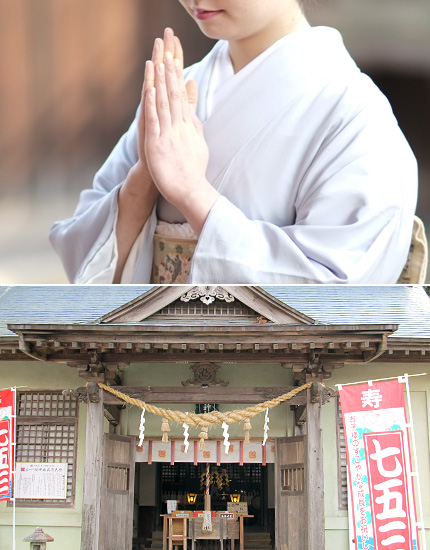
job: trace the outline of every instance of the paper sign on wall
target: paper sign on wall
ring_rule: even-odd
[[[67,473],[68,463],[31,463],[17,462],[16,467],[16,484],[15,488],[16,494],[16,498],[21,499],[67,499]]]

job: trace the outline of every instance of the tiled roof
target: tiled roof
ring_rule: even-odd
[[[33,323],[42,324],[88,323],[93,321],[137,297],[151,288],[150,286],[122,286],[118,285],[98,286],[60,285],[56,286],[22,286],[0,287],[0,336],[10,335],[14,334],[7,330],[7,324]]]
[[[422,286],[405,286],[401,285],[381,286],[329,286],[303,285],[301,286],[262,286],[263,289],[269,292],[277,298],[321,323],[326,324],[398,324],[399,328],[394,337],[430,338],[430,300]]]
[[[281,301],[323,324],[399,324],[399,330],[395,333],[394,337],[430,338],[430,300],[422,287],[414,286],[307,286],[263,286],[262,288]],[[42,324],[89,323],[148,291],[151,286],[84,286],[61,285],[57,286],[22,286],[0,287],[0,336],[10,336],[14,334],[7,330],[7,323],[33,323]]]

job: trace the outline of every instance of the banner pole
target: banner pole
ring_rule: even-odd
[[[405,373],[404,376],[399,378],[399,382],[403,382],[406,386],[406,390],[409,414],[409,428],[411,432],[412,446],[413,450],[414,466],[414,472],[417,482],[416,484],[418,493],[418,498],[420,517],[420,527],[422,538],[422,546],[423,550],[427,549],[426,542],[423,509],[420,481],[419,475],[416,444],[415,437],[411,399],[409,383],[409,377],[412,376]]]
[[[11,388],[13,395],[13,412],[12,416],[13,422],[13,440],[12,444],[13,450],[13,459],[12,482],[12,486],[11,490],[13,497],[12,496],[13,508],[13,530],[13,550],[17,549],[16,548],[16,510],[15,487],[16,461],[16,398],[16,387]]]

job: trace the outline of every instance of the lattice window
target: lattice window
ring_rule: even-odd
[[[346,447],[344,431],[339,398],[337,398],[335,407],[336,413],[336,425],[337,447],[338,477],[338,506],[339,510],[348,510],[347,477],[347,468]]]
[[[121,491],[129,491],[129,468],[125,467],[115,466],[108,466],[107,471],[107,489]]]
[[[304,471],[304,465],[299,465],[295,466],[291,466],[287,468],[281,470],[281,474],[282,488],[284,490],[300,492],[304,491],[305,478]]]
[[[160,464],[161,489],[163,493],[172,494],[179,488],[185,491],[200,492],[201,476],[206,472],[206,464],[200,464],[196,465],[189,463],[178,463],[173,466],[169,464]],[[244,464],[243,466],[233,463],[230,463],[219,466],[211,465],[211,474],[217,471],[221,474],[225,469],[229,483],[229,491],[243,491],[249,494],[255,494],[260,492],[263,476],[261,464]]]
[[[70,396],[63,396],[61,392],[49,392],[26,392],[20,393],[17,406],[19,416],[32,416],[55,417],[77,417],[77,403],[76,399],[71,399]]]
[[[257,316],[256,312],[237,300],[229,303],[221,300],[215,299],[211,304],[207,305],[199,300],[190,300],[189,302],[185,302],[178,300],[170,304],[161,310],[156,316],[169,316],[173,315],[182,316],[225,316],[254,318]]]
[[[16,461],[34,463],[67,463],[67,499],[17,499],[17,504],[24,506],[70,506],[74,505],[78,417],[78,401],[70,396],[63,396],[60,391],[39,391],[35,392],[19,392],[17,402],[17,430]]]

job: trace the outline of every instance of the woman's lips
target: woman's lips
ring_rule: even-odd
[[[221,10],[215,11],[206,10],[200,9],[194,9],[194,15],[196,19],[201,20],[207,20],[212,18],[221,13]]]

